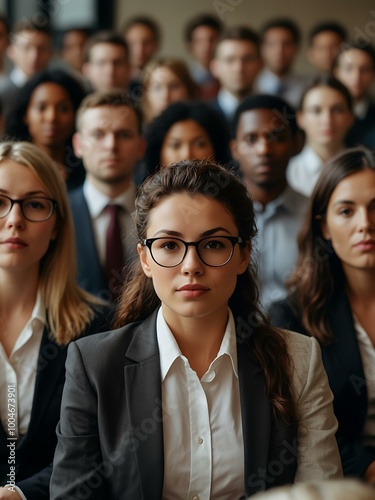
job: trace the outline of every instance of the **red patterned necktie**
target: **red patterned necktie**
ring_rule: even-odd
[[[106,238],[106,272],[109,289],[112,295],[113,300],[117,298],[121,291],[121,287],[123,282],[123,276],[122,272],[124,263],[123,248],[122,243],[120,222],[119,219],[122,208],[120,205],[113,204],[107,205],[106,210],[110,217]]]

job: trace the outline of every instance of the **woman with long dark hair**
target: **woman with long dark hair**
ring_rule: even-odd
[[[269,325],[260,311],[253,270],[249,263],[252,239],[256,232],[252,202],[244,184],[224,168],[208,162],[184,161],[161,170],[142,183],[136,202],[135,218],[137,230],[139,258],[129,283],[125,285],[117,319],[118,330],[97,337],[94,342],[79,341],[70,348],[60,424],[57,431],[59,440],[51,484],[51,498],[76,497],[85,490],[88,498],[107,498],[180,499],[188,497],[239,499],[275,485],[316,478],[340,477],[341,469],[335,438],[336,425],[331,404],[332,399],[316,341],[290,332],[281,333]]]
[[[289,282],[290,295],[288,299],[275,304],[271,312],[272,321],[275,325],[303,333],[316,338],[322,347],[323,361],[334,396],[334,409],[339,425],[337,436],[345,475],[360,476],[374,483],[375,474],[375,292],[375,153],[363,148],[353,148],[338,156],[326,165],[312,195],[311,201],[299,239],[299,257],[296,268]]]

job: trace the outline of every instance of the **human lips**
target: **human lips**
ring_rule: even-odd
[[[182,286],[177,289],[177,292],[186,297],[199,297],[203,295],[209,291],[210,290],[209,288],[199,284],[187,284]]]
[[[1,242],[3,244],[12,249],[15,249],[24,248],[28,246],[26,242],[20,238],[9,238]]]
[[[355,247],[361,251],[367,252],[365,251],[371,251],[375,249],[375,240],[371,239],[366,239],[368,240],[362,240],[354,245]]]

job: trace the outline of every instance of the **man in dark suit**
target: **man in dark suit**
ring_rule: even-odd
[[[335,76],[348,88],[352,96],[354,105],[355,121],[353,126],[349,131],[346,141],[349,147],[363,145],[375,149],[375,105],[370,99],[370,90],[375,80],[375,50],[370,45],[360,46],[345,44],[341,50],[335,61],[334,72]]]
[[[69,193],[75,226],[78,264],[78,282],[86,290],[112,302],[116,297],[124,277],[123,266],[127,266],[136,256],[136,241],[133,221],[131,215],[134,208],[135,190],[133,179],[136,165],[144,154],[145,142],[141,132],[142,126],[142,115],[135,101],[120,91],[90,93],[83,101],[77,115],[77,132],[73,138],[74,153],[82,160],[86,173],[86,179],[83,186]]]
[[[3,108],[3,112],[7,110],[7,106],[14,95],[29,79],[37,73],[43,71],[49,63],[53,55],[52,44],[52,37],[48,26],[44,25],[38,24],[28,19],[24,19],[12,27],[11,38],[11,43],[7,49],[7,54],[14,66],[9,76],[5,76],[0,79],[0,97]]]
[[[260,48],[258,35],[254,31],[247,27],[243,26],[236,26],[223,33],[220,38],[216,46],[214,57],[211,63],[210,68],[213,75],[219,80],[221,88],[216,99],[212,104],[228,121],[230,121],[237,107],[242,100],[253,92],[253,84],[257,75],[261,69],[262,65],[260,54]]]

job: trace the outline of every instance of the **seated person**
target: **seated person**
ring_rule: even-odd
[[[295,152],[297,128],[294,110],[282,99],[276,96],[260,95],[247,98],[239,105],[233,120],[233,139],[231,145],[233,158],[237,160],[243,180],[253,200],[258,233],[255,239],[253,256],[257,261],[261,304],[266,309],[271,302],[286,296],[285,281],[293,270],[298,254],[297,237],[307,205],[307,198],[294,190],[287,184],[286,171],[289,160]]]
[[[62,390],[65,379],[65,363],[68,345],[73,339],[109,329],[108,308],[77,286],[75,281],[76,263],[74,256],[74,229],[64,184],[57,168],[49,157],[32,144],[24,142],[5,142],[0,145],[0,329],[0,485],[0,498],[12,500],[30,499],[49,500],[49,485],[56,442],[55,428],[59,419]]]
[[[339,423],[337,437],[345,475],[360,477],[369,482],[375,483],[375,287],[375,154],[363,148],[353,148],[336,157],[324,168],[312,195],[306,219],[299,238],[299,260],[289,283],[290,295],[287,299],[275,304],[271,310],[271,318],[274,325],[303,333],[318,340],[322,349],[323,361],[334,396],[334,410]]]
[[[236,176],[222,167],[205,161],[184,160],[149,177],[141,186],[137,196],[135,214],[139,255],[129,281],[123,289],[117,323],[118,329],[92,340],[83,338],[69,348],[61,419],[57,429],[58,441],[51,484],[51,500],[79,497],[84,490],[86,499],[147,499],[222,498],[239,499],[274,486],[315,479],[341,478],[341,465],[335,437],[337,427],[332,408],[332,400],[317,341],[292,332],[282,332],[269,326],[259,309],[253,266],[250,262],[251,242],[256,230],[251,200],[245,187]]]
[[[334,21],[324,21],[313,27],[309,35],[309,46],[307,52],[307,58],[317,74],[324,73],[328,74],[332,73],[334,62],[337,55],[343,48],[347,38],[347,33],[345,27]]]
[[[306,138],[304,147],[300,153],[291,158],[287,171],[287,178],[290,185],[297,191],[307,196],[311,194],[325,163],[345,149],[345,138],[353,122],[352,98],[347,88],[340,82],[330,75],[322,75],[317,77],[304,91],[297,116],[298,125],[304,131]]]
[[[353,125],[350,129],[346,138],[346,142],[348,146],[364,145],[375,150],[375,104],[370,97],[370,90],[375,81],[375,50],[370,45],[360,46],[345,44],[336,58],[334,68],[334,74],[349,90],[352,96],[354,107],[355,120]]]

